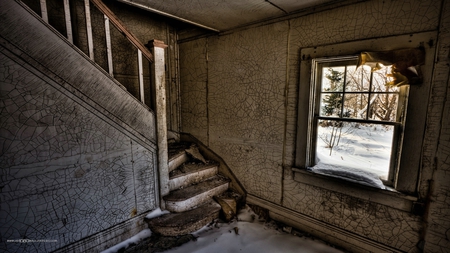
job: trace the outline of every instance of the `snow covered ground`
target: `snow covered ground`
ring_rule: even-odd
[[[389,171],[393,133],[393,127],[391,126],[360,124],[356,127],[346,123],[343,128],[341,137],[337,146],[333,147],[332,151],[330,156],[330,150],[325,140],[329,139],[331,127],[319,127],[316,152],[318,163],[311,170],[315,172],[343,178],[375,187],[384,189],[383,183],[380,179],[387,179]]]
[[[238,219],[230,223],[216,223],[211,226],[206,226],[192,234],[197,237],[196,241],[191,241],[179,247],[164,252],[167,253],[233,253],[237,252],[254,253],[267,253],[280,252],[287,253],[291,252],[302,253],[336,253],[343,252],[327,245],[321,241],[306,237],[301,237],[288,233],[284,232],[278,228],[275,222],[264,222],[247,206],[239,212]],[[151,236],[151,231],[147,229],[134,237],[103,252],[104,253],[114,253],[124,246],[132,243],[136,243],[145,238]],[[156,214],[161,211],[155,211]]]

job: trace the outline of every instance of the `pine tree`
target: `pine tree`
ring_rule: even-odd
[[[322,124],[326,127],[331,127],[330,137],[327,135],[319,137],[327,144],[328,149],[330,147],[330,151],[329,155],[331,156],[333,148],[339,145],[339,142],[341,137],[343,124],[339,121],[327,121]],[[329,116],[335,115],[336,116],[340,116],[341,109],[342,105],[342,93],[331,93],[324,96],[326,97],[322,100],[324,104],[322,108],[324,115]],[[326,92],[342,91],[343,85],[343,78],[344,72],[337,71],[329,67],[328,72],[330,72],[324,76],[330,81],[330,88],[325,89]]]
[[[322,108],[324,115],[328,116],[335,115],[340,115],[340,112],[342,104],[342,93],[332,93],[325,96],[323,100],[325,106]],[[344,72],[337,71],[330,68],[328,70],[329,74],[326,74],[326,78],[330,81],[330,88],[327,88],[323,91],[330,92],[340,91],[343,87],[343,81],[342,83]]]

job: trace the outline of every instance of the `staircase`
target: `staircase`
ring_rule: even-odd
[[[240,198],[239,194],[234,193],[229,190],[230,179],[223,176],[218,173],[219,163],[213,161],[205,160],[194,144],[183,142],[169,144],[169,183],[170,193],[162,198],[166,205],[166,209],[172,212],[146,221],[153,232],[166,236],[177,236],[187,234],[197,230],[219,217],[222,207],[230,213],[229,207],[232,206],[232,212],[236,212],[236,204]],[[216,202],[213,197],[218,199],[222,206]]]

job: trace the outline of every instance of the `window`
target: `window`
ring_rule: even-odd
[[[352,177],[366,184],[372,183],[358,177],[368,176],[372,179],[380,178],[387,185],[393,185],[394,173],[397,166],[398,146],[402,131],[408,86],[387,86],[386,84],[392,81],[390,76],[391,66],[382,66],[378,71],[372,71],[371,67],[364,65],[357,67],[358,56],[340,57],[316,59],[312,60],[312,67],[313,81],[310,93],[313,101],[310,105],[309,122],[308,167],[314,166],[315,171],[341,176]]]
[[[331,169],[340,167],[351,172],[353,169],[374,173],[382,180],[382,184],[410,196],[416,196],[419,184],[422,144],[424,134],[435,46],[436,32],[426,32],[410,35],[403,35],[306,48],[300,49],[300,67],[298,93],[297,138],[295,153],[294,179],[299,182],[340,191],[346,194],[359,194],[358,197],[364,197],[360,193],[365,191],[360,184],[346,183],[342,178],[348,180],[352,176],[348,174],[339,179],[310,172],[309,168],[322,164],[332,164]],[[403,49],[419,49],[423,50],[423,60],[420,66],[422,80],[417,84],[400,86],[400,88],[388,88],[384,85],[389,69],[372,72],[370,68],[365,66],[355,67],[359,64],[357,58],[363,52],[398,52]],[[407,210],[409,205],[402,205],[401,210]],[[410,59],[409,55],[403,55],[402,60]],[[394,198],[390,204],[399,200]],[[384,196],[390,191],[383,191]],[[379,197],[382,203],[384,197]],[[394,58],[399,59],[397,54]]]

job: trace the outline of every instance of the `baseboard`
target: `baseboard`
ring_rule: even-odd
[[[262,199],[253,195],[249,194],[247,196],[247,203],[253,204],[268,209],[270,218],[309,233],[323,240],[352,252],[378,252],[382,253],[391,252],[403,252],[399,250],[350,232],[337,227],[286,208]]]
[[[74,243],[70,244],[52,252],[53,253],[68,253],[91,252],[100,252],[113,246],[137,234],[144,229],[148,228],[148,224],[144,221],[144,217],[149,213],[145,213],[134,217],[126,221],[96,234],[92,235]]]

